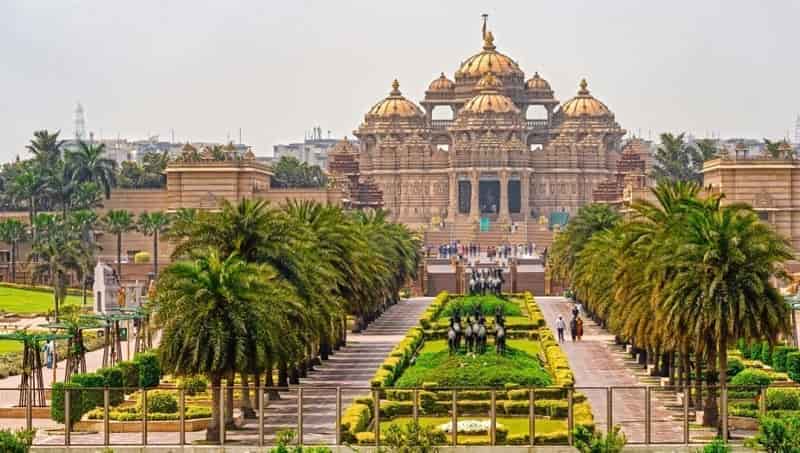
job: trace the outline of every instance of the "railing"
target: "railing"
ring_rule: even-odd
[[[544,119],[527,119],[527,125],[528,129],[534,130],[547,131],[549,128],[548,120]]]
[[[431,121],[431,125],[432,129],[446,129],[450,127],[454,122],[454,120],[448,119],[434,119],[432,120]]]
[[[477,441],[490,445],[573,445],[574,427],[581,425],[591,426],[594,430],[610,432],[618,425],[631,444],[688,444],[705,442],[714,434],[715,428],[690,428],[692,408],[686,395],[698,398],[695,387],[658,386],[546,388],[437,388],[391,389],[406,390],[409,400],[402,400],[406,412],[396,411],[384,421],[392,406],[386,398],[388,390],[364,387],[326,386],[253,387],[249,387],[254,415],[247,419],[242,418],[236,430],[228,430],[223,422],[220,426],[218,444],[232,443],[256,446],[275,445],[278,431],[290,430],[295,432],[294,442],[301,445],[343,445],[353,443],[353,433],[342,429],[344,412],[354,399],[370,404],[370,420],[362,432],[371,433],[365,445],[380,446],[383,432],[391,423],[401,425],[427,417],[439,417],[438,424],[450,425],[452,434],[445,442],[449,445],[475,444],[475,436],[459,431],[459,418],[488,422],[486,437]],[[33,445],[63,446],[165,445],[182,446],[205,438],[204,419],[199,422],[186,417],[191,405],[209,408],[212,400],[191,396],[182,388],[136,389],[74,387],[62,390],[59,407],[63,408],[63,418],[71,429],[47,430],[37,435]],[[768,414],[765,387],[703,387],[701,391],[703,402],[711,390],[719,397],[723,434],[727,435],[729,427],[738,429],[739,417],[729,417],[729,403],[739,411],[744,403],[759,415]],[[24,426],[29,429],[53,424],[43,414],[48,409],[33,407],[29,404],[20,408],[0,408],[0,427],[19,426],[21,421],[12,422],[8,411],[24,411]],[[223,419],[232,419],[231,406],[240,407],[244,386],[224,387],[211,389],[218,397],[217,408]],[[121,391],[127,394],[135,392],[141,408],[141,417],[128,422],[111,421],[111,412],[130,411],[131,399],[112,408],[112,399],[119,401]],[[152,413],[147,401],[164,398],[165,392],[174,396],[178,405],[177,415],[165,422],[163,413]],[[99,402],[97,409],[102,408],[102,420],[69,422],[87,401]],[[20,389],[4,388],[0,392],[8,400],[8,391],[17,393]],[[231,389],[239,395],[239,402],[230,400]],[[591,408],[592,418],[587,420],[586,408]]]
[[[549,129],[549,125],[548,120],[544,119],[527,119],[526,122],[527,128],[532,130],[545,132]],[[437,130],[446,129],[452,126],[455,120],[447,119],[432,119],[431,122],[431,128]]]

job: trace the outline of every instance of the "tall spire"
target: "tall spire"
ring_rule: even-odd
[[[487,26],[488,14],[484,13],[485,14],[482,14],[483,21],[482,26],[482,39],[485,39],[486,37]]]

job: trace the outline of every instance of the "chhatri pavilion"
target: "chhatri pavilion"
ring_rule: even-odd
[[[617,165],[625,133],[608,107],[592,95],[585,79],[580,80],[576,95],[562,104],[558,101],[549,83],[536,71],[529,79],[515,60],[497,50],[493,33],[484,29],[482,49],[462,62],[450,80],[443,72],[432,81],[419,104],[403,96],[398,80],[392,81],[390,94],[370,108],[354,133],[359,140],[357,145],[344,140],[329,155],[329,170],[337,186],[350,191],[349,201],[358,206],[381,206],[390,211],[394,220],[425,231],[428,244],[455,239],[485,243],[526,242],[547,224],[562,224],[583,205],[592,202],[598,189],[621,195]]]

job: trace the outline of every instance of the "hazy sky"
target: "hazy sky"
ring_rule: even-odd
[[[451,79],[460,62],[481,49],[480,14],[486,12],[499,50],[517,60],[528,77],[537,71],[548,80],[563,103],[575,94],[580,77],[587,77],[592,93],[607,104],[628,132],[689,131],[701,136],[712,130],[725,136],[780,137],[794,133],[794,121],[800,110],[800,1],[470,1],[400,0],[388,1],[222,1],[0,0],[0,161],[24,152],[24,146],[35,129],[61,129],[67,137],[73,134],[73,111],[78,100],[85,106],[87,129],[103,135],[142,138],[149,133],[167,139],[172,128],[178,140],[224,141],[229,133],[235,139],[239,128],[258,154],[269,154],[274,143],[301,140],[304,132],[316,124],[338,136],[351,135],[370,106],[388,93],[392,78],[399,78],[403,94],[419,102],[429,82],[443,70]]]

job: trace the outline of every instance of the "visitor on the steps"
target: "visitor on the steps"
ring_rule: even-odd
[[[576,322],[577,324],[577,341],[581,341],[583,334],[583,322],[582,318],[578,317]]]
[[[556,322],[556,328],[557,332],[558,340],[559,343],[563,343],[565,341],[564,338],[564,331],[566,326],[563,317],[559,315]]]

